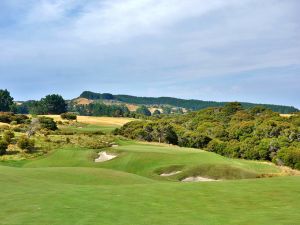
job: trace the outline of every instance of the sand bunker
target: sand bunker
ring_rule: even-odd
[[[178,174],[182,172],[183,171],[173,171],[175,172],[165,173],[160,174],[160,176],[166,177]]]
[[[101,152],[98,153],[99,157],[95,159],[95,162],[103,162],[111,160],[117,157],[117,155],[109,154],[105,151]]]
[[[199,176],[195,177],[188,177],[180,181],[185,182],[208,182],[215,181],[219,181],[221,180],[217,180],[203,177]]]

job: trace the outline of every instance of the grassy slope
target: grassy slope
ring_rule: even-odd
[[[111,161],[99,164],[93,162],[93,159],[96,158],[96,151],[92,150],[77,148],[65,148],[54,152],[38,160],[32,160],[25,164],[25,167],[99,167],[123,171],[160,180],[163,179],[157,175],[156,171],[162,168],[167,168],[176,165],[183,166],[182,170],[188,170],[200,165],[221,165],[230,166],[245,171],[249,171],[256,174],[275,173],[281,172],[278,168],[272,165],[251,161],[226,158],[216,154],[193,149],[165,146],[160,146],[144,144],[140,144],[133,142],[126,142],[121,144],[118,148],[113,148],[108,151],[113,151],[118,153],[119,157]]]
[[[161,178],[153,172],[159,168],[171,165],[185,165],[187,169],[196,165],[211,164],[230,165],[257,173],[272,173],[279,172],[277,168],[271,165],[241,160],[228,159],[215,154],[196,150],[162,146],[139,144],[132,142],[120,142],[121,146],[111,150],[119,153],[119,158],[103,163],[92,163],[96,154],[94,150],[68,148],[55,151],[40,159],[24,162],[23,168],[0,166],[0,203],[3,207],[0,211],[0,224],[82,224],[129,225],[158,224],[169,225],[226,224],[294,224],[300,220],[299,210],[300,206],[300,177],[282,177],[263,179],[250,179],[203,183],[191,183],[167,182],[173,178]]]

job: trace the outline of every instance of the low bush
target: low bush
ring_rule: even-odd
[[[34,140],[29,138],[25,136],[20,136],[17,143],[18,147],[22,149],[22,150],[26,150],[30,152],[33,151],[33,150],[35,146],[35,142]]]
[[[277,160],[281,161],[285,165],[293,168],[296,169],[300,170],[300,149],[296,147],[292,146],[294,147],[284,148],[283,148],[279,151],[277,156]]]
[[[16,114],[8,112],[1,112],[0,115],[0,122],[5,123],[13,123],[13,125],[20,124],[28,123],[29,117],[25,115],[20,114]]]
[[[0,125],[0,132],[2,132],[9,129],[11,128],[7,125]]]
[[[12,113],[2,112],[0,114],[0,122],[5,123],[10,123],[12,121],[11,118],[13,114]]]
[[[60,115],[62,119],[71,120],[76,120],[77,119],[77,115],[75,113],[67,112],[68,113],[64,113]]]
[[[57,126],[57,125],[53,118],[45,117],[40,117],[38,118],[41,128],[44,129],[52,130],[54,131],[58,129]]]
[[[11,144],[14,137],[15,137],[14,132],[10,131],[12,130],[8,130],[4,132],[3,135],[3,139],[6,143]]]
[[[8,145],[8,143],[3,140],[0,140],[0,155],[4,155],[6,153]]]

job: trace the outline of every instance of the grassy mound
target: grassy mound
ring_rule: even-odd
[[[119,147],[104,151],[118,152],[118,157],[110,161],[99,163],[93,162],[99,150],[80,148],[64,148],[56,150],[44,156],[34,160],[24,160],[20,162],[1,163],[0,170],[0,204],[4,206],[0,211],[1,224],[9,225],[22,224],[41,225],[39,224],[68,225],[102,224],[109,225],[149,225],[153,224],[176,225],[182,225],[245,224],[294,224],[300,220],[299,211],[300,194],[299,190],[300,182],[300,177],[295,176],[258,179],[228,180],[223,182],[195,183],[186,183],[176,182],[183,176],[197,175],[228,179],[251,178],[256,174],[279,173],[280,169],[272,165],[259,162],[224,158],[216,154],[192,149],[119,141]],[[184,173],[169,177],[160,177],[159,172],[170,172],[181,169]]]

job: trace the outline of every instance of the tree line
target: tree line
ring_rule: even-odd
[[[144,105],[169,105],[177,107],[185,108],[191,110],[197,110],[204,109],[210,107],[221,107],[227,104],[227,102],[204,101],[200,100],[193,100],[195,99],[188,100],[176,98],[168,97],[157,97],[159,98],[151,97],[141,97],[126,95],[114,95],[107,93],[102,94],[88,91],[84,91],[79,97],[95,100],[113,100],[122,102],[126,103]],[[287,106],[267,104],[258,104],[242,102],[244,103],[241,103],[244,108],[251,108],[257,106],[261,106],[270,109],[275,112],[284,113],[286,114],[300,111],[298,109],[292,106]]]
[[[146,117],[152,115],[148,108],[144,106],[139,107],[136,112],[130,112],[128,108],[124,105],[108,105],[98,102],[92,103],[88,105],[81,105],[75,104],[71,101],[65,101],[61,95],[54,94],[48,95],[38,101],[34,100],[25,101],[20,104],[16,104],[10,94],[8,90],[0,90],[0,112],[11,112],[17,114],[47,115],[65,114],[67,112],[72,112],[78,115],[89,116],[100,116],[123,117],[128,117],[141,118]],[[161,114],[157,110],[153,115]]]
[[[256,107],[249,109],[244,109],[240,103],[229,103],[222,107],[214,107],[182,115],[150,117],[146,120],[133,121],[116,130],[115,133],[133,139],[161,142],[187,147],[198,148],[217,153],[229,157],[258,160],[267,160],[272,161],[280,165],[286,165],[300,170],[300,112],[289,118],[283,118],[277,113],[263,107]]]

